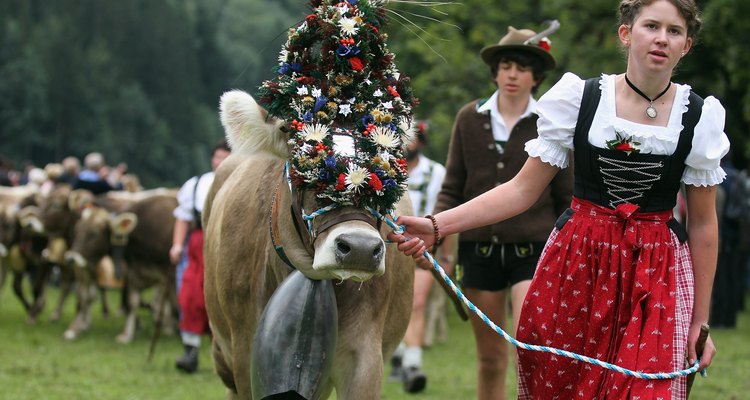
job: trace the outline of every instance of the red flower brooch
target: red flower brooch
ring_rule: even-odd
[[[626,153],[628,156],[632,153],[638,153],[641,151],[635,146],[639,146],[642,144],[640,142],[634,141],[632,137],[625,138],[625,136],[619,132],[616,132],[616,139],[606,141],[607,148],[611,150],[621,151]]]

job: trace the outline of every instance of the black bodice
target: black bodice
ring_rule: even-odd
[[[700,117],[702,101],[698,96],[691,92],[689,109],[683,116],[683,128],[676,149],[672,155],[645,154],[601,148],[591,145],[588,139],[588,134],[600,97],[599,78],[587,80],[574,139],[575,180],[574,196],[612,209],[623,202],[639,205],[641,211],[648,212],[668,210],[674,207],[685,167],[685,161],[691,149],[695,125]]]

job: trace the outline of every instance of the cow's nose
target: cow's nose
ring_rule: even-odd
[[[385,248],[382,240],[376,236],[359,233],[354,232],[340,235],[335,239],[335,253],[337,262],[340,267],[348,269],[358,269],[372,271],[378,268],[383,258]]]

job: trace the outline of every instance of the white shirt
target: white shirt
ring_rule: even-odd
[[[639,143],[638,148],[644,154],[670,155],[675,152],[682,128],[682,115],[688,110],[690,85],[676,84],[677,90],[667,126],[655,126],[640,124],[617,117],[615,99],[615,75],[602,75],[600,103],[593,119],[588,139],[593,146],[606,149],[606,141],[616,139],[616,132]],[[573,149],[573,137],[581,103],[585,81],[571,73],[566,73],[549,91],[542,96],[537,104],[539,119],[537,123],[539,137],[526,143],[525,149],[531,157],[540,157],[542,161],[563,168],[569,164],[569,150]],[[686,166],[681,181],[686,184],[697,186],[712,186],[720,183],[726,175],[719,163],[729,149],[729,141],[724,131],[725,109],[715,97],[705,97],[700,119],[695,127],[691,150],[685,161]]]
[[[477,113],[483,113],[490,112],[491,126],[494,141],[507,142],[509,138],[511,130],[506,125],[498,106],[499,89],[493,93],[493,95],[483,104],[477,108]],[[531,95],[526,109],[519,119],[528,116],[536,111],[536,101]]]
[[[195,209],[199,212],[203,211],[205,201],[215,176],[213,172],[209,172],[197,177],[193,177],[184,183],[177,194],[178,206],[174,209],[173,214],[175,218],[186,221],[194,221],[193,210],[195,204]],[[192,197],[195,191],[195,198]],[[196,182],[198,186],[195,188]]]
[[[440,191],[447,170],[440,164],[431,160],[420,153],[418,164],[414,169],[409,171],[409,176],[407,181],[409,189],[409,193],[413,208],[413,215],[418,216],[423,216],[432,212],[436,202],[437,196]],[[424,191],[415,188],[421,188],[429,174],[429,181]],[[425,194],[427,198],[423,207],[421,207]]]

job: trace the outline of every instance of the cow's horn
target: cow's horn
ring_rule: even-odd
[[[283,158],[288,158],[287,136],[280,129],[284,122],[272,117],[246,92],[239,90],[233,90],[222,94],[220,101],[220,118],[225,131],[227,140],[234,153],[252,154],[259,152],[267,152]]]

